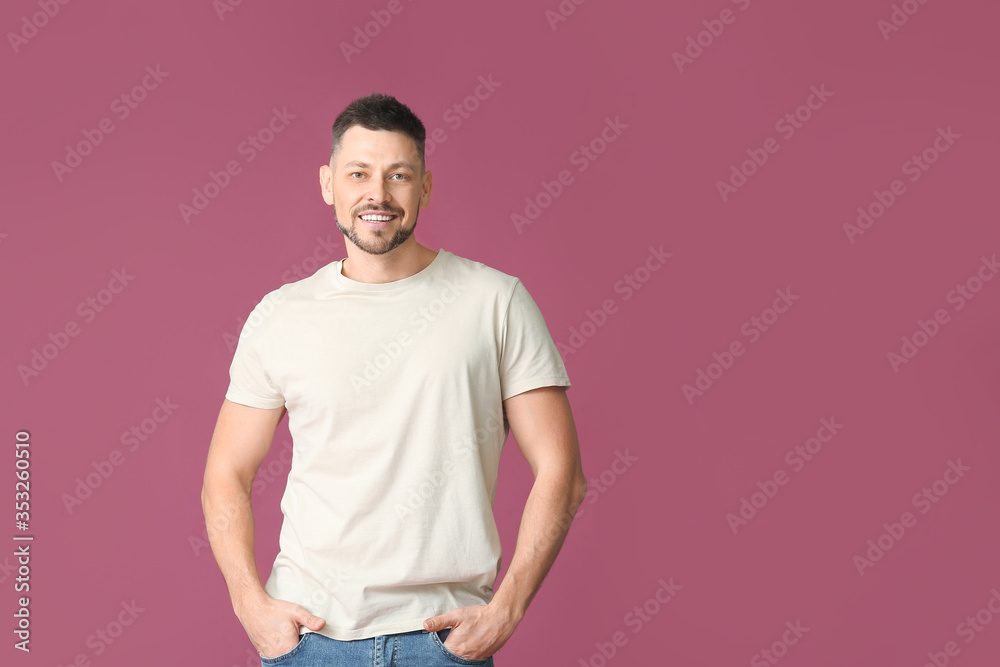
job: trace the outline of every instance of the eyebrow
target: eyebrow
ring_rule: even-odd
[[[392,170],[402,168],[412,171],[416,171],[410,163],[399,161],[391,164],[387,166],[387,170]],[[353,166],[367,169],[371,167],[369,164],[361,161],[352,161],[344,165],[345,169]]]

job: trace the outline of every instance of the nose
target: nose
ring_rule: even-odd
[[[390,198],[388,191],[383,182],[378,179],[372,179],[371,185],[367,197],[368,200],[380,205],[386,203]]]

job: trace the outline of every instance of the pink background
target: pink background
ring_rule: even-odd
[[[892,2],[584,2],[553,30],[545,13],[559,2],[409,2],[349,63],[340,50],[387,3],[245,2],[220,16],[209,0],[170,3],[70,2],[35,33],[23,27],[40,5],[17,0],[0,8],[0,28],[34,35],[2,56],[5,208],[1,223],[5,469],[13,472],[15,432],[31,432],[31,654],[12,650],[13,546],[0,550],[0,610],[6,619],[3,664],[69,665],[81,654],[94,665],[253,665],[252,652],[206,542],[199,496],[206,451],[228,381],[232,339],[255,303],[305,262],[308,273],[343,256],[343,240],[318,189],[317,168],[329,159],[330,125],[349,100],[376,90],[395,95],[448,139],[427,156],[437,187],[416,233],[420,241],[519,275],[542,309],[555,341],[563,344],[609,298],[613,310],[566,359],[585,466],[592,490],[553,569],[516,634],[496,656],[497,665],[770,665],[761,650],[775,651],[779,665],[916,667],[936,661],[969,667],[1000,661],[1000,619],[986,606],[1000,582],[998,408],[1000,401],[1000,283],[982,261],[998,254],[998,5],[990,2],[904,2],[914,13],[885,39],[877,22],[892,20]],[[496,510],[508,564],[531,475],[512,440],[503,456]],[[290,438],[284,421],[269,459],[278,475],[256,498],[258,567],[266,578],[276,548],[285,468],[276,455]],[[906,190],[853,244],[844,228],[897,178]],[[178,211],[231,159],[241,170],[188,225]],[[564,169],[574,180],[520,233],[510,219]],[[716,184],[772,137],[779,148],[723,201]],[[896,373],[887,359],[940,308],[948,319]],[[296,116],[252,162],[237,147],[268,124],[275,107]],[[76,309],[123,268],[135,278],[90,322]],[[782,470],[787,482],[734,533],[726,517]],[[57,175],[53,167],[107,117],[115,127],[72,172]],[[39,373],[23,382],[17,370],[72,321],[80,328]],[[63,499],[117,449],[124,459],[71,513]],[[799,298],[754,341],[741,328],[786,289]],[[815,436],[824,417],[844,426],[799,470],[785,456]],[[573,152],[599,137],[607,117],[628,125],[581,173]],[[178,407],[132,452],[119,439],[168,399]],[[169,73],[124,119],[112,102],[142,82],[147,66]],[[833,95],[809,111],[790,138],[774,124],[809,101],[813,85]],[[456,127],[448,110],[475,94],[480,75],[499,83]],[[111,645],[96,639],[132,600],[142,611]],[[938,485],[937,502],[913,500],[958,461],[969,470]],[[710,388],[690,402],[681,391],[703,369],[716,375]],[[673,57],[700,33],[705,47],[680,72]],[[890,548],[861,574],[855,561],[880,537]],[[936,161],[913,182],[903,164],[925,151]],[[651,275],[642,270],[652,245],[673,256]],[[682,587],[664,606],[652,601],[662,579]],[[736,340],[744,345],[727,369],[709,366]],[[616,285],[628,275],[647,280],[628,300]],[[906,512],[915,519],[898,539],[882,534]],[[966,282],[975,295],[960,308],[947,294]],[[0,489],[13,529],[13,473]],[[958,139],[935,155],[934,138],[949,126]],[[800,638],[784,630],[798,623],[809,630]],[[640,628],[633,609],[649,604]],[[632,466],[612,465],[627,450]]]

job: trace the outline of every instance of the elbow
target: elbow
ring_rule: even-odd
[[[207,473],[204,477],[200,495],[203,512],[207,513],[210,507],[217,497],[218,485],[216,485]]]
[[[579,471],[575,483],[575,490],[574,503],[577,507],[583,503],[589,489],[588,482],[582,471]]]
[[[207,482],[203,482],[200,495],[203,512],[207,512],[207,510],[209,499],[209,494]]]

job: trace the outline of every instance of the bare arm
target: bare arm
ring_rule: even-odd
[[[297,605],[272,599],[263,588],[254,557],[254,524],[251,500],[252,484],[260,465],[270,448],[277,425],[285,414],[285,407],[268,410],[253,408],[227,400],[223,402],[209,449],[201,497],[210,544],[228,588],[233,608],[258,652],[273,658],[289,650],[298,642],[299,623],[315,630],[321,628],[324,622]]]
[[[586,495],[587,483],[583,472],[576,429],[568,399],[563,387],[543,387],[511,397],[504,404],[511,430],[535,477],[522,517],[514,553],[509,567],[491,603],[507,610],[510,615],[520,621],[560,551],[573,518]]]
[[[521,520],[514,554],[506,573],[490,604],[476,607],[463,607],[427,620],[424,628],[434,631],[450,626],[454,629],[445,642],[446,647],[462,657],[479,660],[495,653],[510,638],[555,560],[578,508],[585,498],[587,483],[583,472],[576,429],[568,400],[563,387],[543,387],[518,394],[506,400],[504,406],[512,432],[535,477]]]

